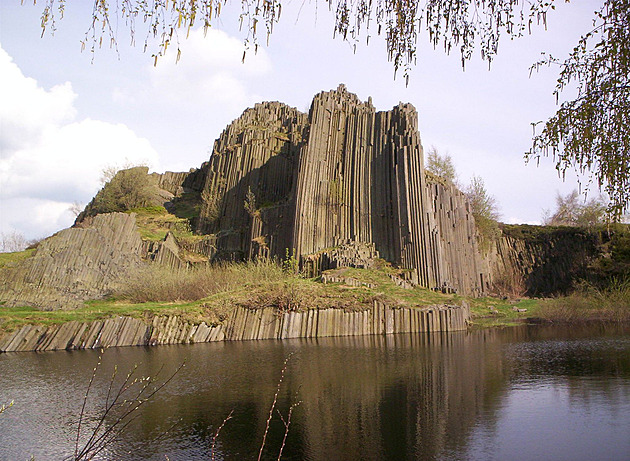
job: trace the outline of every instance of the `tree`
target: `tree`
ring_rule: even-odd
[[[385,36],[388,58],[393,64],[396,71],[403,67],[407,79],[411,67],[416,61],[417,40],[419,32],[426,31],[430,42],[434,47],[443,46],[447,53],[454,49],[459,49],[462,65],[472,57],[474,48],[480,46],[482,60],[492,61],[497,51],[500,37],[505,34],[513,38],[530,31],[533,23],[546,25],[547,13],[554,8],[554,0],[363,0],[325,0],[329,10],[335,14],[334,34],[347,41],[356,42],[363,36],[369,42],[372,24],[376,24],[377,34]],[[201,24],[205,30],[218,21],[227,4],[226,0],[154,0],[150,2],[139,0],[94,0],[92,22],[81,45],[94,53],[104,42],[116,47],[118,42],[116,32],[123,23],[129,30],[132,45],[136,43],[137,26],[145,26],[143,42],[145,50],[150,49],[155,62],[166,53],[168,48],[175,46],[179,57],[179,33]],[[268,43],[274,27],[281,17],[282,5],[281,0],[241,0],[240,25],[245,28],[245,46],[256,51],[259,45],[259,33],[262,25]],[[68,0],[45,0],[41,18],[42,34],[48,29],[54,31],[68,6]]]
[[[68,209],[72,214],[75,218],[79,216],[83,210],[84,209],[84,205],[78,201],[74,201],[70,206]]]
[[[577,97],[562,102],[556,114],[549,119],[540,133],[534,135],[532,146],[525,157],[532,159],[551,155],[556,162],[556,167],[563,176],[568,168],[575,168],[583,177],[595,179],[600,189],[605,189],[611,200],[609,209],[617,218],[629,209],[630,201],[630,65],[630,0],[600,0],[604,3],[595,13],[593,29],[584,34],[568,58],[562,62],[550,56],[532,67],[536,69],[545,64],[559,63],[561,70],[555,93],[558,102],[563,90],[577,86]],[[385,36],[388,58],[393,64],[395,73],[402,68],[407,81],[411,67],[415,64],[418,35],[424,32],[434,47],[442,46],[447,54],[458,49],[463,67],[477,46],[482,59],[491,62],[496,55],[501,37],[515,38],[531,32],[532,26],[538,24],[546,25],[547,14],[556,7],[554,0],[325,0],[335,17],[334,34],[354,43],[364,36],[369,43],[371,23],[376,25],[377,33]],[[130,30],[131,42],[135,43],[138,19],[145,25],[144,47],[151,50],[155,62],[164,55],[171,44],[176,46],[179,59],[178,33],[200,23],[207,30],[220,16],[226,0],[94,0],[92,23],[82,43],[93,52],[105,42],[117,46],[117,27],[123,23]],[[281,0],[241,0],[240,23],[245,25],[245,49],[258,49],[259,24],[264,26],[267,42],[281,14]],[[45,0],[41,21],[42,28],[54,30],[67,5],[67,0]]]
[[[550,56],[536,64],[534,68],[555,63],[560,65],[561,70],[554,93],[557,101],[564,90],[578,91],[576,98],[561,102],[558,111],[544,125],[542,131],[534,136],[533,145],[526,157],[552,156],[556,164],[556,168],[563,176],[567,169],[573,168],[588,178],[594,177],[600,190],[604,189],[610,198],[609,211],[618,220],[630,207],[630,0],[605,0],[604,5],[596,14],[593,29],[583,36],[568,58],[562,62]]]
[[[29,244],[27,240],[24,235],[16,231],[8,233],[0,232],[0,253],[9,253],[13,252],[22,251],[26,249]]]
[[[455,184],[457,183],[457,178],[455,168],[451,157],[448,153],[441,155],[435,146],[432,146],[428,151],[426,165],[426,169],[432,173],[445,179]]]
[[[81,222],[86,217],[102,213],[121,212],[130,210],[134,208],[158,204],[161,204],[158,190],[148,174],[148,167],[140,166],[118,171],[104,186],[97,194],[83,212],[78,215],[77,222]]]
[[[481,238],[481,243],[482,249],[489,249],[491,242],[501,234],[498,225],[499,214],[496,199],[487,192],[483,179],[478,176],[473,176],[469,185],[466,189],[465,193],[470,205],[477,229]]]
[[[543,217],[543,224],[554,226],[569,226],[588,227],[606,222],[606,203],[602,197],[592,198],[587,201],[581,200],[577,189],[564,196],[558,193],[556,197],[556,210],[552,215],[549,211],[545,211]]]

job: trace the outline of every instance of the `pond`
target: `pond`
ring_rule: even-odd
[[[97,459],[120,460],[210,460],[215,432],[231,412],[214,446],[215,460],[256,460],[285,360],[290,355],[276,405],[286,422],[291,403],[301,402],[294,406],[282,459],[289,460],[619,460],[630,459],[630,330],[626,327],[571,327],[526,326],[515,328],[452,333],[331,338],[312,340],[261,341],[107,349],[90,390],[81,429],[81,443],[85,443],[101,416],[114,367],[118,367],[113,389],[117,390],[125,374],[137,364],[136,375],[166,378],[182,363],[186,364],[168,384],[138,409],[137,416],[116,440],[106,446]],[[15,405],[0,415],[0,460],[57,460],[73,454],[84,396],[99,355],[98,351],[0,354],[0,404],[13,400]],[[286,429],[274,409],[262,459],[277,459]],[[108,416],[103,423],[109,428],[116,420]]]

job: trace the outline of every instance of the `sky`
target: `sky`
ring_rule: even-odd
[[[433,146],[452,157],[461,184],[466,185],[474,175],[482,177],[489,193],[496,198],[502,221],[510,223],[539,223],[544,209],[553,209],[557,193],[566,194],[578,187],[574,173],[569,172],[563,182],[549,158],[526,166],[523,154],[531,147],[532,123],[547,119],[557,108],[553,94],[558,68],[545,68],[530,77],[529,67],[540,59],[542,51],[564,58],[588,28],[599,2],[562,3],[548,16],[547,29],[540,27],[524,38],[503,41],[489,71],[477,52],[463,72],[459,55],[432,49],[425,34],[420,34],[417,64],[412,68],[408,86],[400,75],[396,79],[382,38],[372,37],[368,46],[361,40],[356,46],[333,36],[334,15],[320,2],[283,2],[281,22],[276,24],[268,46],[261,46],[256,55],[250,51],[242,64],[244,32],[238,30],[238,3],[227,3],[222,16],[204,36],[202,29],[193,29],[188,38],[180,37],[181,59],[176,65],[174,47],[155,66],[150,52],[144,53],[141,45],[129,46],[129,34],[122,24],[118,28],[118,51],[104,47],[93,55],[79,46],[91,22],[90,2],[70,0],[54,34],[41,34],[40,19],[44,1],[22,3],[18,0],[3,0],[0,6],[0,233],[20,232],[28,239],[42,238],[71,225],[75,218],[70,210],[73,203],[87,204],[101,186],[100,179],[103,168],[141,163],[149,165],[152,171],[186,171],[209,159],[214,141],[229,123],[258,101],[280,101],[306,112],[315,93],[335,89],[341,83],[365,102],[370,95],[377,110],[389,110],[400,102],[412,103],[418,111],[420,137],[425,150]]]

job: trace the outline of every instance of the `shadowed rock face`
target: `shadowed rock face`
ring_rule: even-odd
[[[218,258],[240,259],[262,255],[284,258],[288,251],[302,258],[349,243],[373,244],[382,258],[409,270],[409,280],[431,288],[454,288],[463,293],[474,294],[482,291],[483,273],[475,236],[474,221],[462,194],[450,185],[427,184],[423,166],[423,152],[417,127],[417,113],[411,104],[400,104],[389,111],[377,112],[370,102],[362,102],[342,85],[336,90],[316,95],[308,115],[278,102],[258,104],[228,126],[215,144],[201,192],[204,203],[197,226],[197,232],[217,234]]]

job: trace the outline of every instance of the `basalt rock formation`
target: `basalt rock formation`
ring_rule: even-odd
[[[109,291],[118,280],[130,271],[137,269],[142,263],[143,243],[136,229],[135,216],[123,213],[112,213],[97,215],[89,227],[65,229],[40,243],[34,256],[25,260],[19,266],[3,271],[0,286],[3,300],[7,306],[35,306],[46,310],[71,308],[81,306],[84,301],[100,297]]]
[[[389,111],[376,111],[370,100],[362,102],[341,85],[338,90],[316,94],[308,115],[278,102],[258,104],[228,126],[216,142],[210,161],[201,168],[186,175],[170,174],[162,180],[172,191],[186,188],[200,194],[203,204],[195,226],[198,233],[216,235],[216,258],[243,259],[263,256],[284,259],[288,254],[297,258],[303,267],[331,268],[329,253],[340,247],[369,245],[383,259],[406,270],[406,277],[410,282],[433,288],[458,291],[465,294],[480,294],[488,280],[477,246],[474,220],[464,196],[453,185],[428,183],[423,166],[423,152],[418,131],[416,110],[409,104],[400,104]],[[319,262],[322,257],[327,258],[327,264]],[[205,175],[203,185],[198,178]]]
[[[421,285],[428,288],[474,296],[500,289],[518,295],[544,295],[566,290],[602,252],[598,243],[566,232],[535,239],[506,234],[485,251],[480,251],[474,217],[464,194],[451,183],[425,173],[416,111],[411,104],[400,104],[388,111],[376,111],[370,100],[363,102],[340,85],[337,90],[316,94],[308,115],[279,102],[257,103],[229,125],[216,141],[209,161],[190,172],[149,174],[146,168],[123,170],[106,185],[78,218],[74,228],[63,231],[44,241],[33,256],[5,273],[0,281],[0,299],[10,306],[31,305],[46,309],[74,307],[85,300],[106,296],[115,282],[141,265],[152,261],[178,270],[203,261],[275,258],[295,264],[312,277],[339,266],[372,267],[384,260],[401,269],[404,277],[394,280],[401,286]],[[204,237],[179,239],[169,231],[164,238],[140,239],[133,214],[102,213],[163,204],[175,220],[168,225],[183,224]]]
[[[345,311],[341,309],[312,309],[302,312],[281,312],[272,307],[255,310],[238,307],[223,324],[208,325],[204,322],[193,324],[177,316],[158,316],[146,323],[138,318],[122,317],[86,322],[73,321],[58,325],[45,326],[39,325],[26,325],[10,334],[0,337],[0,352],[42,351],[57,350],[91,349],[105,347],[198,343],[203,342],[268,339],[315,338],[334,336],[355,336],[418,332],[443,332],[466,330],[471,312],[467,305],[460,306],[434,305],[419,309],[409,308],[392,308],[376,301],[369,309],[358,311]]]

